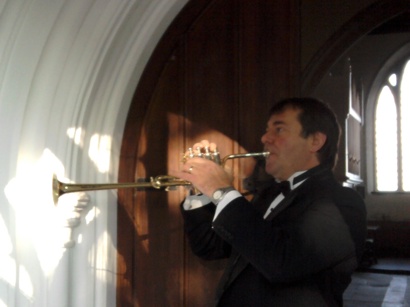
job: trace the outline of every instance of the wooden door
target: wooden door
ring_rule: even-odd
[[[218,0],[212,1],[197,0],[189,2],[167,32],[155,50],[136,90],[124,133],[119,178],[123,182],[159,175],[179,167],[182,154],[192,143],[207,138],[217,143],[222,156],[241,152],[262,151],[260,137],[264,130],[267,118],[266,111],[274,100],[293,94],[298,84],[298,71],[297,8],[297,1],[263,0],[244,1],[232,0]],[[215,288],[224,266],[224,261],[206,262],[197,258],[192,254],[184,237],[179,205],[186,193],[185,188],[179,188],[175,191],[151,190],[134,191],[128,190],[119,191],[118,226],[118,259],[117,306],[212,306]],[[253,159],[242,159],[229,162],[236,176],[235,186],[243,191],[242,180],[251,174],[255,163]]]

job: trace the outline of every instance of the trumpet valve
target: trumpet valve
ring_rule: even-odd
[[[212,152],[212,160],[216,163],[220,165],[222,164],[219,151],[216,148],[215,151]]]
[[[196,150],[197,152],[196,156],[195,154],[194,156],[202,158],[203,156],[202,149],[199,145]]]
[[[205,152],[203,156],[204,158],[209,160],[213,160],[208,146],[207,145],[204,149]]]
[[[188,156],[191,158],[195,156],[195,155],[192,148],[190,148],[188,149],[189,153]]]
[[[183,156],[182,158],[182,162],[184,163],[189,159],[195,157],[204,158],[208,160],[210,160],[218,164],[221,164],[221,160],[219,152],[217,150],[213,151],[212,152],[208,146],[207,146],[203,148],[197,147],[195,151],[191,148],[188,148],[188,153]]]

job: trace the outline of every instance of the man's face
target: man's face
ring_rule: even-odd
[[[316,152],[313,148],[313,135],[306,138],[301,137],[302,127],[298,119],[298,115],[300,111],[292,108],[286,108],[282,113],[274,114],[269,119],[267,124],[266,133],[262,136],[261,140],[264,145],[264,150],[269,151],[270,155],[266,159],[266,164],[265,169],[267,173],[279,180],[286,180],[294,173],[298,171],[306,170],[319,164],[316,154]]]

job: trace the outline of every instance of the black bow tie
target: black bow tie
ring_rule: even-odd
[[[289,181],[283,181],[279,182],[279,189],[281,193],[285,196],[286,196],[290,193],[291,189],[291,186]],[[294,185],[306,179],[310,176],[311,172],[307,171],[298,176],[293,179],[293,185]]]
[[[313,174],[318,172],[319,171],[324,168],[324,167],[320,165],[306,171],[293,179],[292,184],[293,182],[293,186],[302,181],[308,178]],[[291,186],[289,181],[283,181],[279,182],[279,191],[285,196],[286,196],[290,193],[291,189],[290,186]]]
[[[290,193],[291,189],[290,186],[290,182],[288,181],[281,181],[279,184],[279,189],[281,193],[285,196],[286,196]]]

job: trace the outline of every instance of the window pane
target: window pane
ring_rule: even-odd
[[[388,78],[390,85],[391,85],[395,87],[397,84],[397,76],[396,74],[392,74],[391,76],[390,74],[389,80]]]
[[[396,191],[398,188],[397,152],[397,112],[394,97],[389,87],[384,86],[379,96],[376,109],[375,128],[376,158],[376,188],[380,191]]]
[[[401,95],[401,136],[402,158],[402,171],[403,191],[410,191],[410,125],[409,121],[410,111],[410,88],[410,62],[408,61],[405,67],[402,80],[400,85]]]

